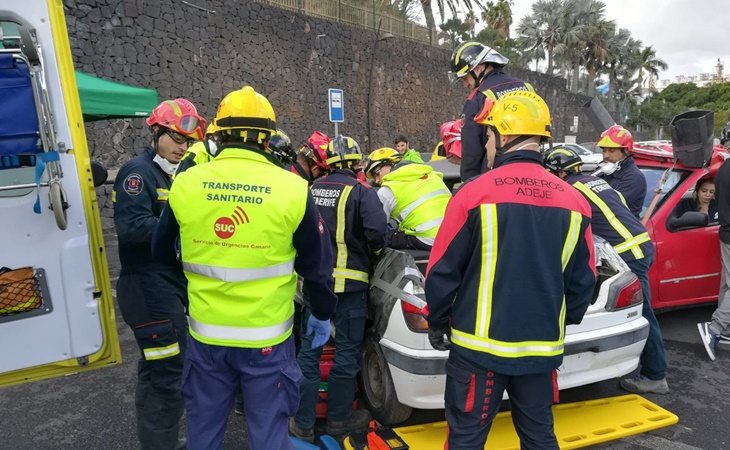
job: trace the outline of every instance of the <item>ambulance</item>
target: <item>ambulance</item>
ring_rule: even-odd
[[[85,371],[122,362],[116,329],[112,294],[95,190],[92,166],[89,155],[62,4],[61,0],[34,1],[0,0],[0,237],[0,386],[4,386]]]

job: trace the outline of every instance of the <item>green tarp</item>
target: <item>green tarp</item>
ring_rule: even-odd
[[[89,121],[129,117],[147,117],[159,102],[158,92],[154,89],[140,88],[102,79],[76,70],[76,77],[84,120]]]

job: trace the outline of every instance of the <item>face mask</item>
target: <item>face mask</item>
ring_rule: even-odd
[[[153,160],[165,173],[171,176],[175,173],[179,165],[179,163],[174,164],[170,162],[164,158],[159,155],[155,155]]]
[[[610,175],[614,173],[621,168],[620,167],[619,163],[603,162],[598,164],[598,169],[590,175],[596,176],[603,175]]]
[[[210,138],[206,138],[203,142],[206,149],[208,153],[209,154],[214,157],[217,155],[219,148],[218,150],[218,145],[215,139]]]

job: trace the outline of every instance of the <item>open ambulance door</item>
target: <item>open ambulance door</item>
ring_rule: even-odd
[[[109,276],[80,105],[61,0],[0,0],[0,156],[0,386],[47,378],[121,362]]]

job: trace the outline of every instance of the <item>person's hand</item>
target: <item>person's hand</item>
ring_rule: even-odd
[[[310,315],[307,322],[306,336],[314,335],[312,342],[312,348],[317,348],[323,346],[328,340],[330,336],[330,320],[319,320],[314,315]]]
[[[450,338],[450,327],[446,326],[446,327],[433,328],[429,328],[428,333],[429,342],[434,349],[442,351],[446,351],[450,349],[451,345]]]

